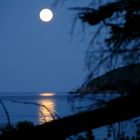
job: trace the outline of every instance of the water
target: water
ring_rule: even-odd
[[[74,102],[69,102],[69,97],[68,93],[9,93],[3,94],[5,93],[0,93],[0,99],[6,108],[7,111],[10,118],[10,120],[12,124],[16,124],[18,122],[27,120],[32,122],[35,124],[40,124],[51,121],[51,120],[60,118],[62,117],[71,115],[75,113],[85,106],[89,106],[89,103],[91,103],[91,98],[87,98],[87,99],[80,98]],[[1,103],[0,106],[0,125],[5,124],[8,122],[6,114],[2,105]],[[77,108],[76,112],[72,107],[73,104],[75,109],[76,108]],[[104,133],[103,132],[103,131],[100,131],[99,135]]]
[[[91,108],[91,104],[93,107],[93,98],[90,96],[86,98],[80,98],[74,102],[73,101],[74,109],[72,107],[72,102],[68,102],[68,93],[37,93],[33,92],[35,93],[0,93],[0,99],[4,105],[7,111],[10,118],[11,123],[14,124],[20,121],[22,121],[27,120],[32,122],[35,124],[40,124],[56,119],[66,116],[71,115],[78,112],[82,110],[82,112],[84,108],[86,109]],[[1,103],[0,106],[0,124],[4,124],[8,122],[8,118],[2,105]],[[76,108],[76,111],[73,110]],[[94,108],[96,108],[95,106],[94,104]]]
[[[74,114],[75,112],[72,108],[72,102],[68,102],[68,93],[10,93],[8,94],[0,93],[0,99],[2,102],[0,105],[0,125],[8,122],[6,114],[2,105],[3,102],[5,106],[9,116],[12,124],[15,124],[20,121],[24,121],[27,120],[32,122],[35,124],[40,124],[51,121],[51,120],[60,118],[66,116]],[[82,108],[84,108],[84,106],[90,106],[90,104],[93,104],[93,98],[89,97],[89,98],[83,100],[83,98],[79,99],[75,102],[73,102],[75,107],[77,107],[77,109]],[[104,126],[103,128],[95,129],[94,131],[94,135],[96,135],[97,139],[103,137],[102,139],[106,136],[107,132],[107,130]]]
[[[5,95],[1,93],[0,96],[1,101],[3,102],[8,112],[8,114],[10,118],[11,123],[14,124],[20,121],[22,121],[27,120],[32,122],[35,124],[41,124],[45,122],[51,121],[51,120],[59,118],[70,115],[74,113],[72,110],[70,103],[68,101],[68,94],[66,93],[13,93],[6,95]],[[0,124],[3,124],[7,123],[7,119],[6,114],[1,104],[0,107]]]

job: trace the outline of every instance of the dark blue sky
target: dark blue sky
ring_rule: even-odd
[[[75,35],[71,41],[70,38],[70,34],[73,16],[73,12],[69,11],[67,8],[72,6],[75,1],[67,2],[63,6],[57,5],[56,7],[52,7],[54,14],[54,18],[51,22],[47,23],[43,23],[39,18],[39,13],[41,9],[45,8],[49,8],[54,1],[48,0],[1,0],[0,3],[0,92],[12,92],[39,91],[68,91],[77,87],[82,83],[85,77],[86,73],[84,63],[85,51],[86,47],[86,43],[81,41],[80,38],[81,38],[80,34]]]

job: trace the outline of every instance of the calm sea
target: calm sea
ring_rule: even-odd
[[[11,123],[15,124],[17,122],[26,120],[31,121],[35,124],[39,124],[50,121],[50,120],[59,118],[73,114],[72,108],[69,102],[68,101],[68,93],[0,93],[0,124],[8,123],[7,122],[7,118],[6,113],[3,106],[4,105],[8,114],[10,118]]]
[[[90,106],[91,102],[93,102],[93,100],[91,100],[91,97],[83,100],[82,98],[75,102],[74,101],[72,102],[69,101],[69,94],[67,93],[0,93],[0,125],[8,122],[8,119],[6,115],[6,111],[8,112],[8,115],[12,124],[15,124],[20,121],[24,121],[27,120],[32,122],[35,124],[40,124],[51,121],[51,120],[56,119],[76,113],[78,109],[86,107]],[[103,127],[104,128],[102,128],[95,130],[94,129],[94,134],[98,137],[100,138],[105,136],[107,133],[107,129]],[[74,105],[74,108],[78,108],[75,110],[73,108]],[[4,108],[3,106],[4,104]]]
[[[8,114],[9,117],[12,124],[14,124],[20,121],[22,121],[27,120],[32,122],[35,124],[41,124],[52,120],[55,119],[61,118],[65,116],[71,115],[78,112],[82,110],[82,112],[84,108],[89,109],[87,108],[91,106],[89,105],[93,105],[93,100],[91,97],[91,96],[88,98],[82,98],[75,101],[77,102],[71,101],[69,101],[70,94],[64,92],[48,93],[33,93],[29,92],[23,93],[18,92],[20,93],[0,93],[0,124],[4,124],[8,122],[8,119],[7,114]],[[95,109],[95,104],[94,107]]]

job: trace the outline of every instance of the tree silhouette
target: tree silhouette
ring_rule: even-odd
[[[89,6],[85,7],[74,7],[69,9],[74,10],[77,12],[75,19],[80,19],[83,24],[89,25],[84,27],[88,28],[93,29],[90,40],[89,45],[87,49],[86,60],[86,65],[89,72],[88,76],[84,83],[76,92],[81,93],[95,93],[113,91],[117,92],[130,93],[134,94],[139,92],[140,75],[139,74],[140,52],[140,0],[113,0],[103,1],[105,0],[96,1],[92,0]],[[136,97],[140,100],[139,96]],[[120,110],[121,112],[121,107]]]
[[[114,68],[116,68],[121,65],[131,64],[140,62],[140,7],[140,1],[138,0],[115,0],[106,1],[102,0],[98,1],[98,5],[92,0],[90,6],[86,7],[75,7],[70,9],[75,10],[77,11],[76,17],[82,21],[82,23],[86,23],[90,26],[85,26],[88,27],[86,28],[91,27],[95,30],[91,36],[91,40],[90,45],[87,50],[87,54],[86,65],[89,71],[89,74],[87,78],[87,81],[92,79],[92,78],[96,76],[96,72],[105,68],[106,70],[110,70]]]

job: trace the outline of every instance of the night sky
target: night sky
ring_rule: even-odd
[[[53,0],[0,0],[0,92],[37,92],[50,91],[54,92],[63,91],[69,91],[76,88],[82,84],[86,75],[86,72],[84,64],[85,52],[87,45],[82,39],[82,35],[78,31],[82,27],[76,28],[78,34],[73,35],[73,39],[71,39],[70,31],[71,31],[74,16],[74,12],[68,10],[68,7],[76,6],[75,1],[67,2],[62,5],[60,4],[54,7],[52,7]],[[52,21],[47,23],[42,22],[39,18],[39,11],[44,8],[51,8],[54,14],[54,17]]]

